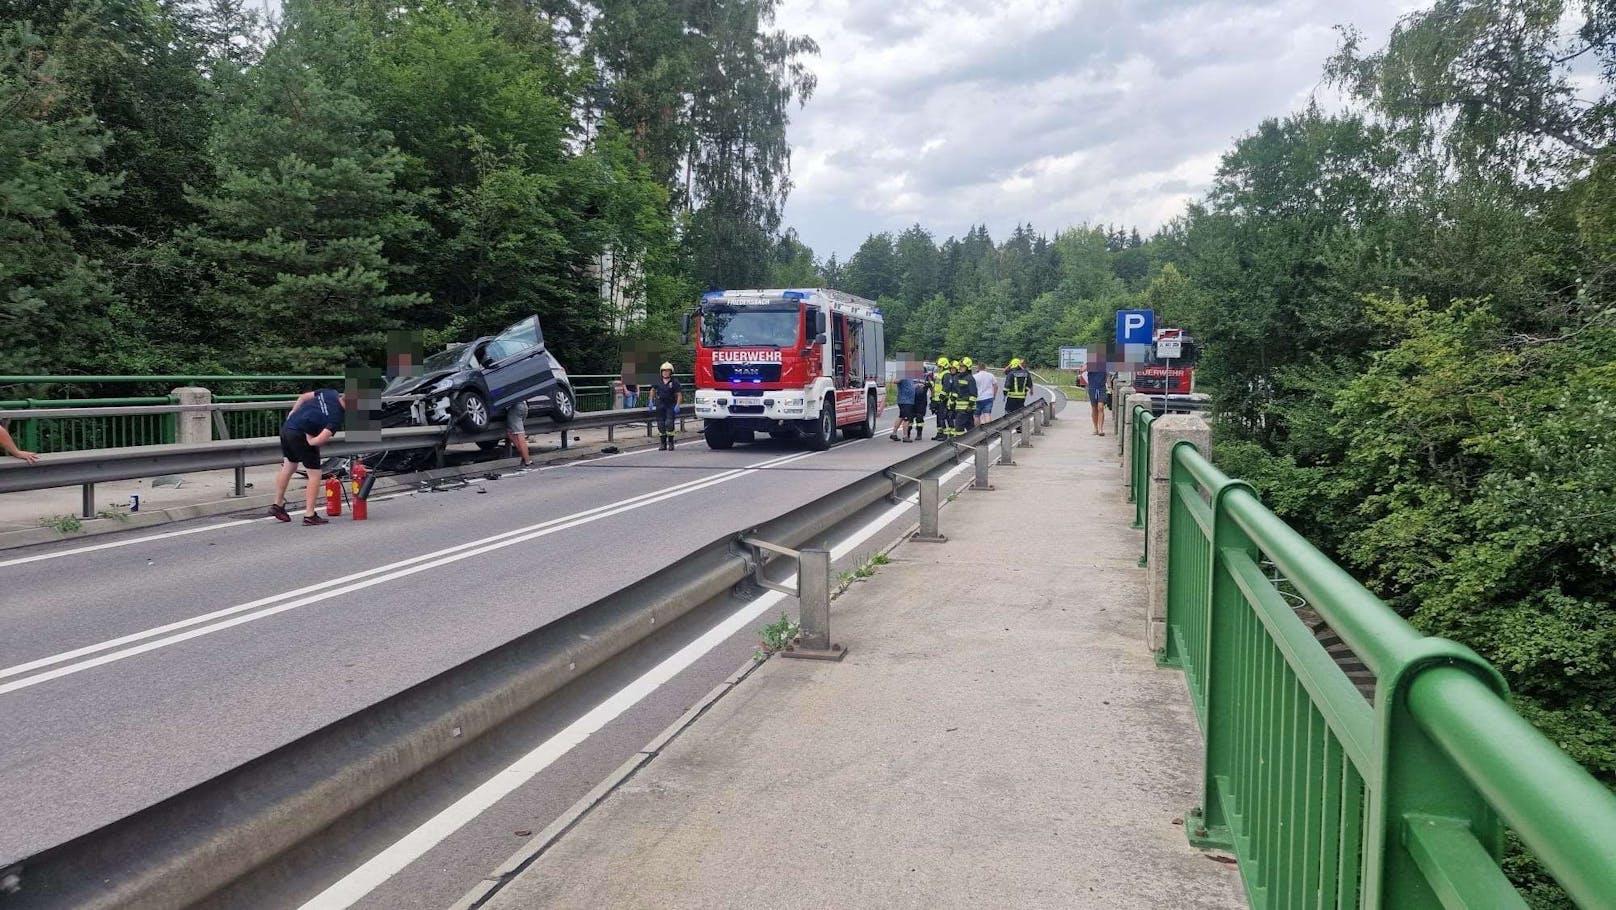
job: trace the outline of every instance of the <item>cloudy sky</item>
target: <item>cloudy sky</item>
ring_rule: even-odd
[[[941,239],[981,222],[1000,240],[1020,221],[1047,232],[1086,221],[1157,227],[1205,189],[1223,151],[1263,118],[1296,110],[1315,94],[1333,106],[1335,96],[1319,83],[1322,64],[1336,47],[1335,25],[1351,23],[1378,45],[1400,13],[1418,4],[1391,0],[782,0],[776,25],[819,42],[818,89],[806,108],[792,112],[793,190],[785,218],[822,259],[834,252],[845,261],[869,232],[902,229],[918,221]]]

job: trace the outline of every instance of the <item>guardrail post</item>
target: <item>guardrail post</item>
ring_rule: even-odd
[[[1147,567],[1147,617],[1146,642],[1149,651],[1156,652],[1165,648],[1165,637],[1169,527],[1168,517],[1172,503],[1171,475],[1175,444],[1181,441],[1188,442],[1204,454],[1210,454],[1210,427],[1199,414],[1166,415],[1151,424],[1152,439],[1150,447],[1149,486],[1147,505],[1145,556]]]
[[[1044,427],[1048,427],[1054,418],[1054,410],[1052,402],[1044,402],[1042,407],[1038,408],[1038,424],[1040,428]],[[1042,435],[1041,429],[1035,429],[1035,435]]]
[[[941,500],[940,483],[938,477],[924,477],[919,480],[919,501],[920,511],[919,532],[910,539],[919,542],[928,542],[941,543],[946,541],[946,537],[940,533],[939,516]]]
[[[999,441],[1001,452],[999,460],[1000,465],[1012,466],[1016,464],[1013,454],[1013,441],[1014,431],[1010,429],[1003,429],[998,432],[997,436]]]
[[[1033,426],[1034,418],[1031,413],[1027,413],[1021,418],[1020,427],[1020,439],[1016,446],[1026,448],[1032,448],[1034,444],[1031,437],[1034,435]]]
[[[608,425],[606,429],[607,441],[609,442],[614,442],[615,438],[614,434],[615,432],[615,425]]]
[[[975,475],[971,488],[975,490],[992,491],[994,488],[989,481],[989,463],[988,442],[985,438],[981,444],[973,448],[974,470]]]
[[[804,548],[798,554],[798,587],[800,627],[796,646],[781,652],[782,657],[839,661],[845,656],[847,650],[831,641],[830,626],[831,554],[827,548]]]
[[[95,483],[83,483],[81,493],[81,518],[90,519],[95,517]]]
[[[234,469],[234,490],[232,495],[235,497],[244,497],[246,494],[246,471],[245,467],[239,466]]]
[[[211,419],[208,411],[185,411],[174,415],[176,420],[175,441],[180,444],[195,444],[211,441],[212,437]],[[180,387],[171,390],[171,394],[179,405],[207,405],[212,403],[212,393],[209,389],[200,387]]]
[[[1047,407],[1037,409],[1033,417],[1033,435],[1038,436],[1044,435],[1044,427],[1048,425],[1049,413],[1050,409]]]

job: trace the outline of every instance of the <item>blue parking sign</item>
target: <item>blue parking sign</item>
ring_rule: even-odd
[[[1116,318],[1116,340],[1119,345],[1148,344],[1153,342],[1154,315],[1152,310],[1143,309],[1141,310],[1118,310]]]

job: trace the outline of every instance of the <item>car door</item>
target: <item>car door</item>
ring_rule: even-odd
[[[502,412],[516,401],[532,397],[542,382],[542,374],[550,372],[542,368],[543,339],[537,316],[531,316],[512,325],[490,340],[484,349],[485,377],[493,409]]]

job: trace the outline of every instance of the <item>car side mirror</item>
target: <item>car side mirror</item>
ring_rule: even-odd
[[[826,333],[820,333],[814,338],[814,343],[822,345],[826,344],[828,340]]]

